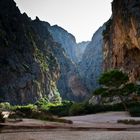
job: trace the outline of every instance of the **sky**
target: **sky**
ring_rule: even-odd
[[[51,25],[55,25],[56,24],[60,26],[76,37],[76,41],[79,42],[84,41],[91,40],[92,37],[94,32],[108,20],[111,16],[111,4],[112,0],[15,0],[18,6],[22,13],[26,11],[27,15],[33,19],[37,16],[38,16],[40,20],[46,21],[50,23]]]

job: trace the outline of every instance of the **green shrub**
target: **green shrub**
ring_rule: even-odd
[[[2,102],[1,104],[0,102],[0,109],[9,110],[13,109],[11,108],[13,107],[9,104],[11,103],[6,102]]]
[[[132,117],[140,117],[140,106],[134,106],[130,108],[129,107],[129,112]]]
[[[122,72],[123,71],[120,71],[115,69],[104,73],[103,73],[99,79],[99,84],[104,85],[107,87],[113,87],[117,88],[121,86],[121,85],[126,83],[129,79],[127,74]]]
[[[52,107],[56,107],[62,104],[58,103],[52,103],[46,98],[42,98],[35,103],[35,104],[38,108],[40,110],[48,110]]]
[[[112,105],[92,105],[88,103],[75,103],[77,104],[73,104],[70,109],[69,111],[69,115],[78,115],[89,114],[93,114],[102,112],[113,111],[123,111],[125,110],[121,103]]]
[[[34,104],[37,105],[38,108],[44,110],[48,109],[49,100],[46,98],[42,98],[40,99]]]
[[[30,105],[22,106],[17,106],[15,107],[15,111],[19,113],[19,115],[21,115],[23,117],[28,117],[29,118],[33,116],[33,112],[36,112],[37,110],[37,106],[32,104],[28,104]]]
[[[131,119],[129,120],[125,119],[127,120],[120,120],[116,121],[119,123],[128,124],[136,125],[140,124],[140,120],[135,120]]]
[[[54,115],[61,116],[68,116],[69,114],[70,107],[72,106],[73,102],[67,101],[63,101],[62,104],[61,104],[57,106],[51,106],[48,111]]]
[[[115,104],[113,105],[91,105],[93,106],[89,105],[86,105],[86,112],[89,114],[94,113],[92,114],[97,113],[111,111],[124,111],[124,107],[120,104]]]
[[[81,103],[76,103],[72,105],[69,111],[69,115],[81,115],[86,114],[86,109],[85,104]]]

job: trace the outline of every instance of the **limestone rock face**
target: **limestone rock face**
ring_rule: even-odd
[[[82,83],[77,69],[77,65],[68,58],[67,55],[64,49],[63,48],[59,49],[61,48],[56,49],[56,47],[53,51],[57,59],[59,64],[60,64],[60,77],[58,81],[57,82],[57,86],[60,92],[62,99],[77,101],[82,101],[86,99],[89,94],[88,93],[87,89],[83,83]]]
[[[36,33],[35,27],[31,19],[25,14],[22,15],[13,0],[0,0],[0,102],[4,102],[6,101],[12,104],[22,104],[33,103],[39,99],[39,98],[46,97],[51,101],[56,101],[60,100],[60,98],[56,84],[60,74],[59,72],[60,70],[59,65],[53,53],[50,49],[57,47],[57,44],[54,42],[47,29],[45,30],[46,34],[43,39],[39,34]]]
[[[76,46],[75,53],[77,58],[78,64],[82,59],[82,57],[84,53],[86,48],[90,42],[91,41],[84,41],[82,42],[77,44]]]
[[[62,48],[64,48],[66,54],[68,58],[72,60],[75,63],[77,63],[82,60],[82,57],[85,50],[90,41],[84,41],[80,43],[76,43],[75,37],[70,33],[61,27],[57,25],[53,25],[55,26],[48,26],[48,29],[52,36],[55,41],[61,44]]]
[[[72,34],[68,33],[65,29],[62,28],[57,25],[53,25],[55,26],[50,26],[48,27],[49,31],[50,32],[52,36],[55,41],[61,44],[65,51],[67,55],[67,57],[68,57],[74,62],[78,61],[77,60],[75,53],[76,45],[77,45],[76,42],[75,38]]]
[[[38,22],[39,26],[43,26],[43,28],[41,30],[41,27],[37,32],[39,33],[40,31],[40,35],[45,36],[46,33],[45,32],[43,29],[46,28],[47,28],[55,41],[56,42],[59,44],[59,47],[55,48],[50,48],[51,50],[54,54],[59,64],[60,68],[60,77],[57,82],[57,86],[62,98],[63,99],[77,101],[81,101],[85,100],[88,96],[89,94],[87,89],[85,85],[81,82],[81,77],[80,79],[79,73],[77,69],[77,61],[76,50],[77,44],[73,35],[69,33],[64,29],[63,28],[56,25],[52,26],[49,23],[40,21],[37,19],[36,18],[35,22]],[[82,48],[79,48],[79,52],[80,50]]]
[[[81,80],[80,76],[79,75],[77,64],[78,57],[76,55],[76,51],[77,45],[75,39],[75,37],[62,28],[56,25],[54,26],[48,26],[48,28],[54,40],[59,43],[62,47],[62,49],[54,49],[53,51],[60,65],[60,77],[57,83],[58,88],[62,97],[62,99],[64,99],[76,101],[81,101],[85,100],[88,96],[89,95],[88,91],[86,87]],[[80,46],[79,51],[83,48],[81,47]]]
[[[140,75],[140,1],[138,0],[119,0],[114,0],[112,4],[112,12],[113,12],[111,20],[107,23],[106,29],[104,32],[104,69],[107,70],[114,68],[121,69],[128,73],[130,77],[130,81],[135,81],[139,79]]]
[[[39,98],[46,97],[51,101],[60,101],[61,99],[59,93],[63,99],[78,101],[86,99],[88,93],[82,82],[80,78],[74,61],[76,61],[75,51],[75,47],[76,43],[74,37],[63,29],[59,27],[55,26],[50,26],[50,24],[46,22],[40,21],[38,17],[33,21],[25,14],[21,14],[15,3],[11,0],[1,0],[0,3],[0,102],[6,101],[15,104],[24,104],[33,103],[39,99]]]
[[[103,70],[103,38],[102,33],[105,27],[106,26],[103,26],[99,28],[93,36],[91,41],[87,46],[83,55],[82,60],[79,64],[79,71],[81,78],[82,76],[83,81],[89,90],[91,92],[99,86],[97,81],[101,74]]]

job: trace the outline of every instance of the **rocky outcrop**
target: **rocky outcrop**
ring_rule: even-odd
[[[138,0],[119,0],[114,0],[112,4],[112,17],[107,24],[106,29],[104,32],[104,70],[108,70],[113,68],[120,69],[128,73],[130,77],[130,81],[132,81],[139,80],[140,76],[140,1]]]
[[[75,52],[78,63],[82,60],[82,57],[87,46],[90,42],[91,41],[85,41],[81,42],[76,45]]]
[[[59,65],[53,53],[49,48],[57,48],[57,44],[54,42],[47,29],[45,29],[46,34],[43,39],[40,34],[37,34],[33,23],[29,17],[25,14],[22,15],[13,0],[1,0],[0,3],[0,103],[5,101],[9,102],[13,104],[23,104],[32,103],[39,99],[39,98],[46,97],[51,101],[60,101],[60,98],[56,84],[59,77]]]
[[[106,26],[103,26],[99,28],[93,36],[91,41],[86,48],[86,49],[83,55],[82,60],[79,65],[79,69],[80,75],[82,78],[82,80],[85,84],[89,90],[91,92],[99,86],[97,81],[101,74],[103,70],[103,38],[102,33],[105,27]]]

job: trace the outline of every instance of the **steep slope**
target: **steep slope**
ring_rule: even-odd
[[[58,62],[60,66],[60,78],[58,79],[57,86],[61,95],[62,99],[64,99],[76,101],[81,101],[85,99],[88,95],[88,93],[85,87],[82,83],[79,77],[76,65],[71,60],[68,56],[67,52],[65,52],[64,46],[65,44],[62,44],[63,46],[62,48],[60,42],[57,42],[60,44],[59,47],[50,47],[50,49],[54,54],[57,59]],[[51,30],[55,32],[56,26],[54,29],[53,27],[55,26],[49,26],[51,25],[46,22],[44,22],[40,21],[37,17],[37,19],[33,21],[34,27],[36,31],[42,39],[43,38],[47,36],[47,33],[45,29],[50,28],[48,29],[52,28],[53,29]],[[63,28],[63,34],[60,30],[60,34],[59,31],[57,31],[58,35],[61,34],[62,39],[69,38],[65,35],[69,35],[68,36],[70,35],[66,33],[68,32],[64,32],[65,31]],[[67,39],[65,41],[65,43],[67,42],[66,41],[71,42],[71,38]],[[50,46],[49,43],[48,46]],[[51,33],[52,35],[52,31]],[[70,45],[69,47],[71,47]]]
[[[106,25],[106,29],[104,32],[104,69],[107,70],[113,68],[121,69],[128,73],[130,77],[130,80],[133,81],[138,80],[140,77],[140,1],[138,0],[114,0],[112,4],[112,13],[113,11],[112,17]]]
[[[78,63],[79,62],[82,60],[82,57],[86,48],[90,42],[91,41],[84,41],[82,42],[81,42],[76,45],[75,52]]]
[[[32,103],[42,97],[47,97],[51,101],[60,101],[59,91],[63,99],[78,101],[84,100],[87,97],[88,93],[85,87],[82,83],[79,77],[76,66],[71,60],[74,53],[71,49],[67,52],[71,53],[71,59],[64,48],[63,48],[66,42],[67,47],[74,47],[73,44],[76,45],[75,40],[73,36],[61,28],[60,33],[62,29],[64,33],[60,36],[64,39],[66,38],[65,42],[62,48],[61,42],[55,43],[48,30],[48,29],[52,28],[53,31],[57,30],[55,26],[51,27],[49,23],[40,21],[38,17],[33,21],[25,14],[22,15],[16,5],[12,0],[2,0],[0,3],[0,44],[1,42],[0,51],[0,101],[7,101],[13,104],[23,104]]]
[[[53,39],[57,42],[61,44],[65,51],[68,57],[74,62],[78,61],[77,60],[75,53],[75,49],[77,44],[76,43],[75,37],[71,34],[69,33],[64,29],[56,25],[52,26],[49,26],[48,28],[50,32],[53,37]]]
[[[60,97],[56,86],[56,82],[59,77],[59,66],[53,54],[49,49],[48,44],[53,48],[57,47],[56,43],[54,43],[48,31],[46,30],[47,37],[41,38],[39,34],[36,34],[32,21],[28,18],[26,14],[21,15],[19,10],[16,6],[15,2],[12,0],[0,0],[0,102],[7,101],[13,104],[22,104],[33,103],[38,99],[42,97],[48,97],[49,100],[54,101],[59,101]]]
[[[103,68],[103,38],[102,33],[105,27],[103,26],[99,28],[93,36],[91,41],[86,48],[86,49],[83,55],[82,60],[79,65],[79,70],[81,78],[82,76],[83,81],[87,87],[90,91],[90,92],[97,88],[98,87],[98,83],[97,81],[100,76],[101,72],[102,74]]]

